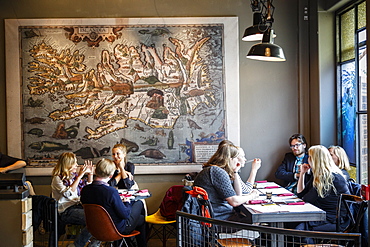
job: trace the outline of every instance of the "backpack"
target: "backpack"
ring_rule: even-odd
[[[197,198],[193,197],[189,194],[186,192],[192,190],[192,187],[190,186],[184,186],[184,203],[182,208],[181,211],[183,211],[183,212],[195,215],[200,215],[200,207],[198,203]]]
[[[183,201],[182,197],[183,191],[183,185],[177,185],[170,187],[167,191],[160,205],[160,214],[167,220],[176,220],[176,211],[181,209],[183,205]]]
[[[189,233],[184,229],[180,229],[182,236],[186,236],[190,242],[191,246],[203,247],[214,246],[218,246],[215,242],[215,237],[211,238],[215,233],[215,226],[209,223],[201,222],[192,219],[188,219],[186,223],[191,231]],[[184,204],[181,211],[191,214],[211,218],[209,217],[213,217],[213,211],[210,205],[208,200],[208,196],[199,200],[196,196],[197,192],[200,192],[195,188],[198,188],[202,190],[206,193],[204,190],[198,187],[184,186]],[[203,205],[207,204],[207,206]]]

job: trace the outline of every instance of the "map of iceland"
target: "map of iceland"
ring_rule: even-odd
[[[89,149],[93,158],[109,155],[109,149],[116,143],[120,142],[129,146],[130,151],[139,153],[132,157],[138,163],[150,163],[152,159],[164,159],[168,162],[190,162],[188,142],[216,142],[223,137],[224,108],[222,72],[222,25],[213,27],[178,26],[169,28],[165,27],[75,27],[47,28],[27,27],[22,30],[23,86],[23,100],[25,120],[24,137],[27,157],[46,156],[67,150],[80,154],[79,151]]]

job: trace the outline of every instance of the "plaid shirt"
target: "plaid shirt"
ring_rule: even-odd
[[[296,177],[295,176],[296,173],[300,173],[300,165],[304,164],[303,163],[303,158],[304,156],[300,157],[296,157],[296,161],[294,166],[293,169],[294,177],[296,180],[296,181],[292,182],[290,182],[286,188],[287,189],[291,191],[295,194],[297,193],[297,181]]]

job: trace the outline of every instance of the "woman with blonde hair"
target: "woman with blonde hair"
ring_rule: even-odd
[[[121,144],[117,144],[113,147],[112,151],[112,155],[116,168],[116,170],[112,177],[109,181],[108,184],[111,186],[116,187],[119,189],[131,189],[131,187],[135,184],[134,177],[135,167],[133,163],[129,162],[127,162],[127,148],[125,145]]]
[[[298,181],[297,192],[298,192],[297,196],[310,203],[320,208],[326,212],[326,221],[312,221],[299,224],[296,229],[302,230],[323,231],[336,231],[336,209],[338,197],[341,194],[349,194],[349,189],[346,181],[340,169],[335,164],[327,148],[321,145],[311,146],[308,152],[309,156],[308,160],[309,164],[305,164],[301,165],[301,173]],[[304,180],[304,174],[311,168],[313,176],[306,184]],[[347,226],[348,222],[341,218],[341,227],[343,228]],[[344,210],[342,215],[346,215]]]
[[[204,164],[203,169],[196,177],[194,181],[194,186],[202,187],[207,193],[213,209],[215,218],[218,219],[251,223],[247,217],[240,215],[234,211],[234,207],[237,207],[248,201],[260,196],[255,190],[246,195],[242,195],[242,182],[238,173],[241,167],[243,167],[246,161],[244,152],[242,148],[235,146],[232,142],[225,140],[220,142],[217,150],[214,155],[210,158],[208,162]],[[261,161],[255,158],[254,163],[256,168],[259,168]],[[255,174],[252,176],[254,181]]]
[[[52,197],[58,201],[58,212],[63,223],[68,224],[85,225],[85,221],[84,212],[80,202],[80,194],[81,190],[87,183],[91,183],[93,180],[92,165],[92,161],[85,161],[84,165],[77,170],[78,166],[76,156],[74,153],[66,152],[60,155],[57,163],[52,172],[52,180],[51,185],[52,193]],[[91,235],[85,227],[77,237],[73,244],[68,245],[72,247],[74,246],[83,247],[88,242],[91,237]],[[93,239],[89,246],[100,246],[100,241]],[[87,179],[83,178],[86,173],[87,175]]]
[[[347,181],[350,179],[350,176],[348,172],[351,169],[349,160],[345,150],[342,147],[338,146],[330,146],[328,149],[332,158],[334,162],[341,170]]]

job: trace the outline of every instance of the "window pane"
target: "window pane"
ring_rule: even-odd
[[[364,46],[359,49],[359,111],[366,111],[367,109],[367,56],[366,52],[367,52],[366,46]]]
[[[366,29],[363,30],[358,33],[358,43],[362,43],[362,42],[366,41]]]
[[[364,184],[368,184],[367,179],[368,181],[367,170],[368,172],[367,160],[368,156],[367,147],[368,147],[367,142],[367,114],[362,114],[360,115],[359,116],[359,133],[360,153],[360,183]]]
[[[341,62],[349,60],[354,59],[355,55],[354,44],[355,46],[355,27],[354,14],[354,10],[352,7],[352,9],[346,12],[342,15],[341,16],[341,35],[340,33],[341,41]]]
[[[365,1],[359,5],[358,6],[358,29],[360,29],[366,26],[366,1]]]
[[[355,141],[356,103],[356,89],[355,85],[356,81],[355,70],[355,62],[351,62],[342,65],[341,68],[341,123],[341,134],[342,138],[343,146],[347,153],[351,163],[356,163],[355,148]]]

